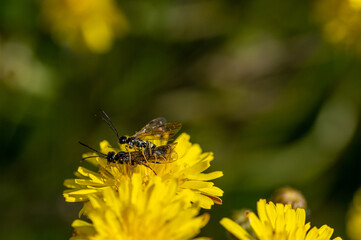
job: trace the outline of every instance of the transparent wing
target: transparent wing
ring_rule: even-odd
[[[178,156],[174,149],[177,143],[174,143],[170,144],[157,147],[156,148],[151,150],[151,154],[150,152],[148,159],[147,157],[147,162],[160,164],[165,163],[169,163],[177,160],[178,158]]]
[[[133,161],[140,163],[150,163],[163,164],[172,162],[178,159],[178,156],[174,149],[177,143],[170,143],[172,144],[164,145],[155,148],[136,151],[127,153],[122,156],[122,160],[128,162],[129,158]]]
[[[166,119],[161,117],[153,120],[148,123],[148,124],[135,134],[134,133],[133,137],[143,140],[167,140],[167,141],[171,140],[174,135],[181,129],[181,123],[176,122],[172,122],[168,123]]]
[[[160,117],[152,120],[147,124],[139,131],[133,136],[136,137],[138,133],[139,134],[143,134],[145,133],[154,131],[161,127],[166,125],[167,124],[167,120],[163,117]]]

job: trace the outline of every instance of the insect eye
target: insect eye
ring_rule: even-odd
[[[122,135],[119,139],[119,143],[121,144],[125,144],[127,141],[127,137],[123,136]]]

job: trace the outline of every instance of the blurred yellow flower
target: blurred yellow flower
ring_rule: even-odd
[[[357,50],[361,52],[361,0],[318,0],[316,5],[316,9],[315,13],[316,17],[323,25],[323,30],[325,38],[329,41],[333,43],[341,44],[345,46],[350,47]]]
[[[68,45],[76,50],[87,49],[95,53],[103,53],[108,51],[111,47],[115,38],[120,37],[126,33],[128,29],[128,23],[122,12],[117,8],[116,3],[112,0],[42,0],[42,10],[45,23],[53,34],[56,39],[62,43]]]
[[[347,233],[350,239],[353,240],[361,240],[361,189],[357,191],[355,195],[350,209],[346,227],[347,227]]]
[[[252,235],[232,220],[224,217],[220,222],[229,232],[239,239],[244,240],[323,240],[330,240],[333,233],[333,229],[324,224],[320,229],[313,227],[310,231],[310,223],[305,224],[306,215],[304,209],[299,208],[295,210],[291,205],[277,204],[276,205],[272,202],[266,203],[266,200],[260,199],[257,204],[258,218],[254,212],[249,212],[247,217],[248,217],[254,236]],[[342,240],[338,236],[335,240]]]
[[[178,156],[178,160],[164,164],[148,163],[148,164],[164,182],[176,180],[178,184],[178,192],[191,190],[192,194],[188,194],[190,202],[198,202],[201,208],[209,209],[216,203],[221,204],[222,202],[219,197],[223,195],[223,191],[214,185],[214,183],[209,181],[223,176],[222,171],[217,171],[209,173],[201,173],[210,167],[210,163],[213,159],[213,153],[202,153],[202,150],[198,144],[193,144],[189,141],[190,135],[183,133],[175,141],[176,145],[174,151]],[[105,158],[96,157],[87,159],[99,168],[98,172],[92,171],[82,167],[79,167],[76,173],[77,179],[69,179],[65,180],[64,185],[70,189],[64,191],[64,196],[67,202],[87,201],[89,194],[101,194],[105,187],[111,187],[117,190],[122,182],[124,177],[128,177],[135,173],[141,173],[144,185],[155,175],[152,170],[142,165],[114,164],[109,164]],[[111,151],[119,151],[124,149],[113,149],[107,141],[102,141],[100,145],[101,152],[106,154]],[[84,154],[84,157],[96,156],[96,153]]]
[[[74,229],[73,240],[82,239],[102,240],[109,239],[123,239],[142,240],[146,239],[163,240],[180,240],[193,239],[207,223],[209,219],[209,214],[198,215],[200,208],[196,206],[188,207],[189,203],[184,200],[191,191],[177,192],[177,182],[175,181],[164,183],[161,178],[156,176],[152,178],[146,186],[143,185],[143,177],[138,173],[128,177],[123,176],[116,192],[113,188],[105,188],[103,198],[101,198],[95,195],[89,196],[89,201],[84,206],[85,215],[93,222],[91,223],[81,220],[75,220],[72,225]]]

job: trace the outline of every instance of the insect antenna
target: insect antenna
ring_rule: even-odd
[[[107,124],[112,130],[116,135],[118,138],[119,139],[120,137],[113,123],[110,118],[105,112],[104,110],[100,109],[99,110],[105,117],[97,115],[96,113],[95,116],[99,117],[104,121],[107,123]]]
[[[100,155],[104,156],[102,157],[107,157],[107,155],[98,151],[91,147],[79,141],[79,145],[80,144],[92,150]],[[81,160],[83,160],[89,158],[96,157],[98,156],[89,156],[91,157],[86,157]]]
[[[90,156],[82,158],[82,160],[88,159],[91,158],[102,157],[104,156]]]

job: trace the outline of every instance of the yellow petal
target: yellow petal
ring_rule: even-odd
[[[223,176],[223,172],[221,171],[213,171],[215,172],[207,173],[199,173],[192,175],[191,174],[187,177],[190,179],[194,180],[207,181],[211,180],[216,179]]]
[[[239,239],[244,240],[253,240],[253,238],[239,225],[230,219],[228,218],[222,218],[220,222],[221,225],[225,228],[231,233]]]

